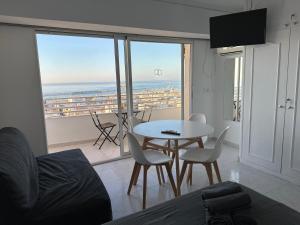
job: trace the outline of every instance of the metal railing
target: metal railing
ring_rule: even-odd
[[[113,113],[117,112],[118,107],[117,102],[117,94],[112,94],[110,95],[82,96],[61,97],[44,99],[44,110],[46,118],[57,118],[62,117],[77,116],[88,115],[90,109],[99,113]],[[181,107],[181,92],[178,90],[174,90],[172,89],[170,90],[142,91],[133,93],[133,105],[136,110],[145,110],[150,108],[155,109],[159,109]],[[126,94],[121,95],[122,109],[126,110],[127,106],[126,101]]]

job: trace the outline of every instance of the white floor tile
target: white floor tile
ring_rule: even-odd
[[[283,180],[250,167],[243,165],[238,162],[238,150],[234,148],[225,145],[221,156],[219,160],[219,165],[221,174],[223,181],[230,180],[240,183],[257,191],[267,196],[283,203],[300,212],[300,187]],[[141,176],[136,187],[133,187],[132,192],[130,196],[127,195],[127,190],[134,162],[131,158],[99,165],[94,167],[97,172],[100,176],[106,187],[111,198],[114,219],[136,212],[141,210],[142,200],[142,178]],[[147,206],[149,207],[174,198],[173,193],[165,171],[166,184],[159,186],[154,166],[149,172],[148,180],[147,199]],[[183,194],[208,186],[208,179],[204,167],[200,165],[195,165],[193,171],[193,185],[191,186],[186,183],[185,178],[181,187]],[[173,174],[175,175],[174,166],[173,168]],[[216,178],[214,175],[215,181],[216,183]]]

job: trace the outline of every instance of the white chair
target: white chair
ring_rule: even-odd
[[[206,115],[203,113],[194,113],[193,115],[192,113],[189,119],[191,121],[195,121],[200,122],[204,124],[208,123],[207,122]],[[192,185],[192,176],[193,164],[190,164],[188,171],[187,182],[188,183],[191,185]],[[189,150],[190,147],[201,147],[201,143],[195,143],[185,148],[187,150]],[[204,147],[204,143],[206,143],[208,138],[209,137],[205,136],[201,138],[202,140],[202,147]]]
[[[181,184],[188,164],[194,165],[192,164],[196,163],[201,164],[205,166],[210,184],[213,184],[212,165],[213,164],[217,177],[219,182],[221,182],[221,178],[217,161],[221,153],[222,149],[222,144],[224,140],[226,134],[230,127],[226,127],[221,133],[217,140],[215,145],[214,148],[208,149],[200,149],[197,147],[190,148],[190,149],[180,156],[180,160],[184,160],[180,177],[180,184]]]
[[[193,115],[192,113],[189,119],[189,121],[194,121],[199,122],[205,124],[207,123],[206,119],[206,115],[203,113],[194,113]],[[178,142],[179,146],[184,144],[187,143],[188,140],[179,140]],[[195,147],[199,145],[196,143],[194,143],[190,145],[189,146],[184,148],[184,149],[188,149],[188,147]],[[202,141],[203,145],[207,140],[208,138],[207,136],[203,136],[205,137],[202,137]],[[171,144],[174,145],[174,143]]]
[[[204,113],[194,113],[193,115],[192,113],[189,119],[191,121],[196,121],[205,124],[207,123],[206,116]],[[202,148],[205,142],[206,142],[208,138],[209,137],[205,136],[200,139],[202,139],[202,143],[200,142],[194,143],[186,147],[184,147],[184,150],[188,150],[191,148],[195,148],[200,147]],[[191,186],[192,184],[192,176],[193,164],[190,164],[188,171],[188,175],[186,180]],[[188,142],[188,140],[179,140],[179,146],[184,144]],[[175,154],[174,153],[172,156],[173,160],[175,156]]]
[[[200,122],[204,124],[208,123],[207,122],[206,115],[203,113],[195,113],[191,115],[189,119],[191,121],[195,121]],[[208,137],[207,136],[203,136],[205,137],[202,137],[202,140],[203,144],[207,141]]]
[[[133,132],[133,128],[139,124],[142,123],[144,123],[136,117],[135,118],[134,116],[129,118],[129,124],[131,132]],[[167,146],[168,142],[169,141],[157,139],[151,139],[153,140],[149,140],[148,142],[154,144],[158,146],[159,149],[159,146],[163,147]],[[141,135],[134,134],[141,146],[143,146],[144,142],[144,137],[140,136]]]
[[[129,118],[129,122],[130,130],[134,135],[142,148],[146,148],[150,149],[157,150],[163,149],[163,147],[167,146],[168,142],[169,141],[156,139],[149,140],[144,141],[144,137],[134,133],[133,130],[134,127],[143,122],[134,116]],[[160,185],[163,183],[165,183],[165,180],[163,171],[162,166],[158,166],[156,167],[158,179]],[[137,184],[138,174],[135,181],[134,180],[134,185],[136,185]],[[166,153],[164,149],[164,153]],[[148,145],[150,144],[151,146]]]
[[[128,140],[129,148],[133,157],[135,160],[135,162],[134,166],[129,185],[127,194],[129,195],[133,185],[133,183],[137,174],[137,173],[142,166],[144,170],[143,183],[143,209],[147,208],[146,207],[146,196],[147,176],[147,172],[150,166],[154,165],[155,166],[165,166],[172,188],[174,192],[175,196],[177,196],[177,192],[172,173],[170,163],[172,160],[170,157],[158,151],[154,150],[143,150],[135,137],[132,133],[128,132],[127,134],[128,136]]]

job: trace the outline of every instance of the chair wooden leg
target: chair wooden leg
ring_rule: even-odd
[[[162,183],[166,183],[165,182],[164,174],[162,166],[159,166],[161,175]]]
[[[147,172],[149,168],[149,166],[145,165],[144,166],[144,170],[143,185],[143,209],[147,208],[146,207],[146,203],[147,187]]]
[[[190,185],[192,185],[193,179],[193,164],[191,164],[190,169],[190,177],[189,182],[190,180]]]
[[[156,166],[156,170],[159,184],[160,186],[162,184],[161,179],[161,175],[160,177],[161,173],[160,175],[160,170],[159,166]]]
[[[191,168],[191,163],[188,168],[188,171],[186,179],[186,183],[189,184],[190,179],[190,175],[191,171],[190,172]]]
[[[171,158],[172,158],[171,164],[170,164],[172,168],[175,160],[176,153],[174,152],[170,153],[172,154]]]
[[[222,181],[219,169],[217,161],[213,162],[214,169],[216,173],[218,181],[221,182],[222,182]]]
[[[213,180],[212,167],[211,163],[205,163],[204,166],[205,166],[209,181],[210,185],[214,184],[213,183]]]
[[[134,181],[133,185],[136,185],[138,180],[139,175],[141,167],[140,166],[137,170],[136,175],[136,177]],[[148,140],[149,142],[148,138],[144,138],[144,139],[142,147],[143,150],[146,149],[147,145]]]
[[[197,142],[198,142],[198,145],[200,149],[202,148],[203,150],[204,146],[203,141],[201,137],[200,137]]]
[[[177,191],[175,183],[173,177],[170,164],[168,162],[166,165],[165,163],[166,170],[171,184],[175,197],[177,196]]]
[[[137,183],[139,175],[141,169],[141,165],[138,165],[137,169],[136,170],[135,177],[134,178],[133,185],[137,185]]]
[[[138,164],[135,162],[132,173],[128,189],[127,193],[129,196],[132,188],[132,186],[136,175],[137,167],[138,169]]]
[[[185,161],[184,160],[183,165],[181,170],[180,179],[180,183],[179,183],[181,186],[183,179],[183,178],[185,174],[188,163]]]
[[[193,168],[193,164],[191,163],[189,166],[187,179],[186,180],[187,184],[193,185],[192,184],[192,177],[193,173],[192,175]]]

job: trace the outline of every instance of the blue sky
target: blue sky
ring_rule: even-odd
[[[115,81],[115,71],[114,44],[113,39],[105,38],[60,35],[38,34],[37,38],[39,59],[42,83],[99,82],[108,82]],[[131,42],[132,65],[133,81],[156,80],[180,80],[181,49],[180,44],[174,44],[143,42]],[[121,80],[125,80],[124,65],[124,60],[123,41],[119,41],[120,57]],[[160,76],[156,76],[157,70]]]

